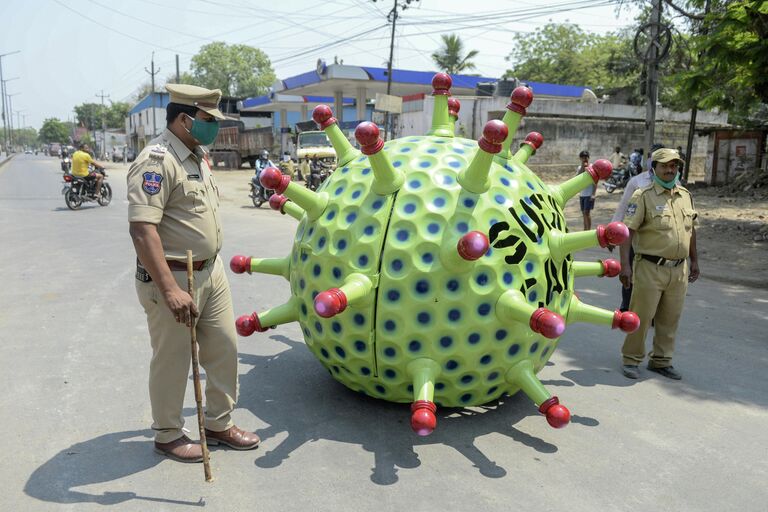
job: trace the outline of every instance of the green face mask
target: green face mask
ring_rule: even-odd
[[[199,141],[201,144],[206,146],[212,144],[215,140],[219,130],[219,121],[202,121],[188,116],[193,122],[192,127],[189,131],[190,135]]]
[[[661,186],[666,189],[672,189],[678,184],[680,176],[679,171],[672,180],[668,181],[661,180],[659,177],[654,174],[653,178],[655,182]]]

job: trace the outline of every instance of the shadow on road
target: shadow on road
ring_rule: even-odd
[[[418,437],[410,430],[410,405],[392,403],[368,397],[350,390],[331,378],[302,343],[281,335],[274,335],[270,338],[286,345],[289,349],[272,356],[241,355],[241,362],[254,368],[240,378],[242,392],[238,404],[272,426],[258,432],[265,449],[254,462],[260,468],[275,468],[288,460],[293,452],[308,442],[326,440],[355,444],[374,455],[370,479],[378,485],[391,485],[398,481],[398,468],[414,468],[420,465],[414,446],[441,444],[451,447],[466,457],[481,474],[490,478],[503,478],[508,472],[475,445],[477,438],[493,433],[500,433],[540,453],[549,454],[558,451],[555,445],[511,426],[528,416],[537,415],[539,421],[545,421],[528,398],[520,394],[478,407],[464,408],[438,408],[438,427],[429,437]],[[575,422],[585,426],[595,426],[599,422],[590,418],[577,418]],[[278,446],[267,441],[285,432],[287,436]]]
[[[113,505],[131,500],[197,506],[205,506],[204,501],[193,502],[138,495],[131,491],[104,492],[100,494],[91,494],[75,489],[88,485],[113,481],[152,468],[164,460],[161,456],[152,454],[151,444],[153,434],[149,429],[111,433],[75,444],[61,451],[33,472],[26,484],[24,490],[26,494],[41,501],[64,504],[85,503],[97,503],[103,505]]]

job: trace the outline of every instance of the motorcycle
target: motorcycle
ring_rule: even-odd
[[[330,170],[322,165],[319,164],[311,167],[310,175],[305,178],[305,187],[315,192],[325,181],[330,175]]]
[[[68,173],[64,175],[64,186],[61,192],[68,208],[72,210],[76,210],[85,202],[95,201],[102,206],[106,206],[111,202],[112,194],[112,190],[110,186],[106,181],[106,172],[102,169],[95,170],[104,176],[104,180],[102,180],[101,189],[97,195],[95,189],[95,180],[87,180],[83,177],[77,177]]]
[[[254,207],[259,208],[263,203],[268,202],[271,197],[275,193],[274,190],[264,188],[259,181],[260,172],[253,176],[250,182],[250,191],[249,196],[252,200]]]
[[[71,172],[72,163],[70,157],[66,156],[61,161],[61,169],[64,174],[67,174]]]
[[[624,189],[631,178],[639,174],[640,170],[637,166],[629,162],[626,166],[620,167],[613,170],[610,177],[603,182],[603,185],[608,193],[612,193],[618,189]]]

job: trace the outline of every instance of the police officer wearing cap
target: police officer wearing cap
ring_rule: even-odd
[[[146,314],[153,353],[150,365],[149,387],[155,437],[155,451],[181,462],[202,462],[202,449],[184,434],[182,412],[191,359],[189,327],[195,322],[200,362],[206,373],[206,400],[205,423],[208,444],[222,444],[241,451],[256,448],[260,441],[257,435],[235,427],[231,418],[238,392],[237,343],[230,289],[219,254],[222,244],[218,187],[209,165],[205,146],[213,143],[218,132],[218,120],[226,118],[217,107],[222,92],[189,85],[169,84],[170,102],[167,107],[167,128],[143,150],[132,165],[127,175],[130,232],[137,255],[136,291]],[[194,275],[194,301],[186,290],[186,252],[192,250]]]
[[[635,191],[627,206],[624,221],[630,231],[630,237],[621,247],[621,281],[624,286],[634,285],[629,309],[639,314],[640,328],[626,337],[622,349],[623,364],[622,369],[625,376],[632,379],[639,378],[638,364],[645,358],[645,338],[652,319],[655,319],[653,348],[649,355],[648,369],[671,379],[680,380],[681,376],[671,364],[677,328],[689,282],[693,282],[699,277],[695,229],[697,215],[690,192],[679,184],[678,164],[681,159],[676,150],[661,147],[652,153],[653,184]],[[634,265],[630,267],[629,254],[630,244],[635,250]]]

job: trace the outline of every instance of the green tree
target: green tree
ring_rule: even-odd
[[[681,70],[674,83],[677,88],[680,101],[690,106],[697,105],[704,108],[719,108],[729,112],[731,122],[749,125],[768,125],[768,12],[768,2],[761,0],[712,0],[710,12],[704,13],[704,0],[692,0],[678,3],[667,2],[673,9],[687,17],[691,29],[690,42],[695,57],[689,65]]]
[[[74,107],[76,118],[76,123],[80,126],[86,127],[89,130],[101,129],[102,125],[102,105],[98,103],[84,103]]]
[[[181,78],[182,83],[189,83],[203,87],[221,89],[224,96],[244,97],[265,94],[276,78],[268,57],[262,50],[246,45],[228,45],[222,42],[213,42],[202,47],[200,51],[191,59],[191,73],[184,73]]]
[[[441,35],[444,44],[430,56],[440,70],[450,74],[457,74],[467,70],[475,69],[475,65],[471,60],[480,53],[476,50],[470,50],[466,55],[462,56],[464,50],[464,46],[459,36],[453,34],[445,35]]]
[[[66,124],[56,118],[49,118],[44,121],[39,133],[39,139],[44,143],[65,142],[69,142],[69,129]]]
[[[106,112],[106,123],[108,128],[112,128],[123,129],[125,126],[125,120],[131,108],[130,104],[126,102],[112,102]]]
[[[33,128],[25,128],[14,130],[14,140],[16,143],[26,147],[31,147],[35,146],[39,143],[37,131]]]

